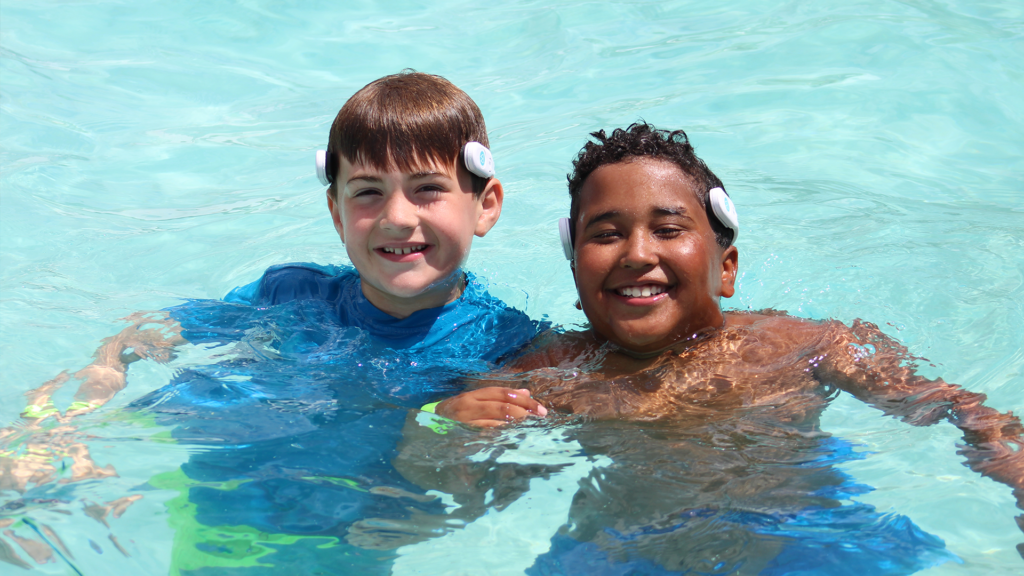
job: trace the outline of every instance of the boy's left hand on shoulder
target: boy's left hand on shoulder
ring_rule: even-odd
[[[491,427],[500,426],[532,416],[546,416],[548,412],[546,408],[533,398],[528,389],[513,389],[502,387],[486,387],[466,392],[446,400],[437,405],[435,413],[447,418],[482,427]]]

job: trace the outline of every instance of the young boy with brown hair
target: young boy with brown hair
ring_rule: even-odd
[[[536,326],[526,315],[491,297],[472,274],[463,270],[474,236],[484,236],[500,218],[504,189],[495,175],[484,118],[474,101],[464,92],[440,76],[406,71],[371,82],[351,97],[340,110],[331,128],[327,150],[317,152],[317,175],[326,187],[327,206],[352,266],[326,266],[302,263],[271,266],[259,280],[230,291],[225,302],[264,307],[296,301],[320,301],[333,310],[339,325],[358,328],[380,345],[397,349],[419,351],[441,346],[446,356],[494,362],[524,346],[536,334]],[[190,302],[163,312],[132,315],[132,325],[108,341],[96,352],[96,361],[75,374],[84,380],[66,417],[88,412],[106,403],[125,386],[127,365],[140,358],[166,359],[174,346],[223,339],[223,330],[203,324]],[[25,417],[36,419],[58,414],[49,398],[66,379],[65,375],[33,392]]]
[[[464,374],[489,369],[536,337],[537,323],[489,294],[483,284],[463,268],[475,236],[484,236],[500,218],[504,190],[495,175],[483,115],[467,94],[442,77],[407,71],[372,81],[345,102],[332,125],[327,150],[317,152],[317,175],[326,187],[326,207],[353,266],[290,264],[271,267],[255,282],[231,291],[224,300],[194,300],[158,313],[133,315],[132,325],[103,344],[92,363],[75,375],[83,380],[72,404],[62,417],[50,398],[70,378],[66,373],[30,393],[23,426],[0,431],[4,446],[22,443],[51,450],[53,457],[7,458],[16,451],[0,451],[4,486],[20,491],[53,481],[62,472],[54,466],[75,434],[43,435],[47,423],[97,410],[125,387],[128,364],[143,358],[166,362],[187,343],[205,344],[189,351],[218,349],[207,364],[178,367],[170,383],[132,402],[126,409],[172,429],[171,436],[181,443],[220,447],[216,451],[197,450],[173,477],[191,507],[170,507],[179,557],[194,563],[176,569],[221,565],[206,538],[211,534],[254,533],[272,544],[249,546],[253,559],[269,553],[281,532],[339,542],[368,509],[387,519],[403,518],[413,509],[431,513],[444,507],[395,474],[390,465],[408,409],[459,391]],[[348,546],[329,562],[353,573],[387,573],[387,559]],[[76,443],[73,481],[116,475],[112,467],[94,466],[86,446]],[[321,554],[322,542],[304,548],[298,542],[291,553]],[[378,534],[360,534],[361,542],[387,539],[387,529]],[[178,510],[195,510],[189,518],[174,515]]]

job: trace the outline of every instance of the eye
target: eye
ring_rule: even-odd
[[[381,196],[382,192],[378,189],[374,188],[360,188],[351,193],[351,198],[367,198],[375,196]]]
[[[618,238],[622,236],[621,233],[613,229],[608,230],[601,230],[594,233],[591,238],[595,240],[602,241],[611,241]]]
[[[432,183],[422,185],[416,190],[418,195],[425,195],[429,197],[435,196],[439,194],[443,193],[447,191],[444,187],[438,184]]]
[[[664,238],[673,238],[683,233],[684,229],[678,226],[660,226],[654,230],[654,234],[659,237]]]

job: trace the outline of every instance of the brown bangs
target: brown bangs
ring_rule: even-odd
[[[411,71],[404,72],[377,80],[367,85],[348,100],[339,112],[331,128],[328,151],[332,174],[339,174],[341,155],[353,163],[367,164],[378,169],[396,168],[401,171],[408,172],[432,163],[455,164],[462,146],[468,141],[477,141],[489,147],[484,120],[480,110],[467,94],[442,77]]]

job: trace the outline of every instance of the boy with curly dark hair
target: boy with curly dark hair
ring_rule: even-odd
[[[735,417],[737,412],[752,409],[782,426],[813,425],[839,389],[913,425],[929,425],[945,418],[963,431],[967,445],[960,450],[973,470],[1013,487],[1019,506],[1024,499],[1024,442],[1019,418],[984,406],[985,395],[915,374],[915,360],[903,346],[868,322],[813,321],[770,310],[754,312],[722,311],[719,300],[734,295],[739,251],[733,244],[739,225],[719,179],[696,157],[684,131],[663,131],[642,123],[608,133],[597,131],[577,157],[569,182],[571,202],[567,250],[582,309],[590,322],[589,330],[561,334],[549,332],[535,341],[530,352],[472,390],[438,404],[438,415],[482,426],[494,426],[551,411],[584,415],[593,419],[621,418],[640,421],[679,421]]]

